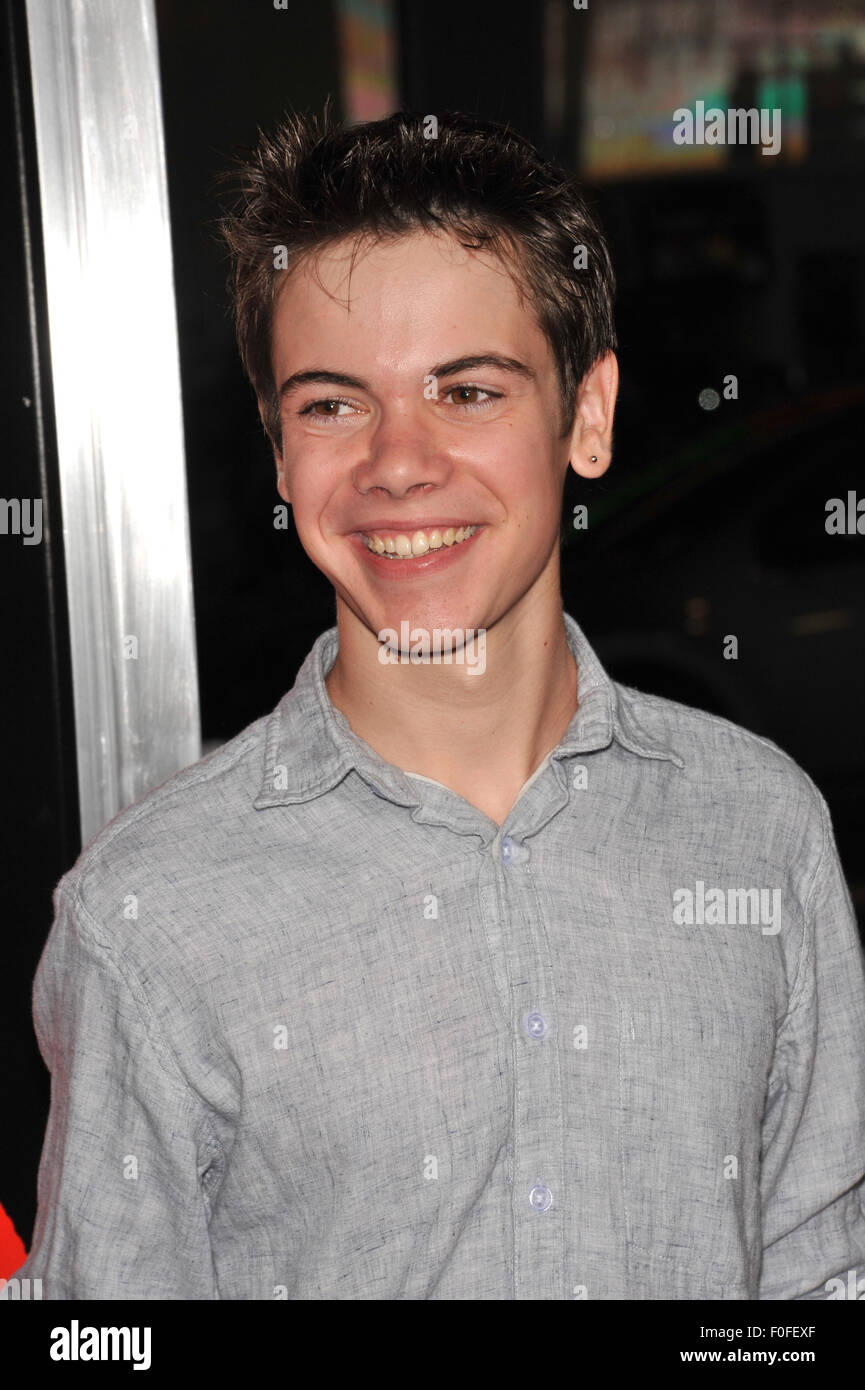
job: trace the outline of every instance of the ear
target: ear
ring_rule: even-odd
[[[280,495],[287,504],[291,505],[291,499],[285,472],[284,461],[280,452],[275,443],[271,440],[276,468],[277,482],[277,489]]]
[[[277,490],[284,501],[290,505],[291,501],[285,476],[284,462],[280,448],[269,432],[262,403],[259,402],[258,408],[261,421],[272,447],[276,470]]]
[[[617,360],[613,352],[609,351],[593,365],[578,387],[574,426],[570,438],[569,461],[576,474],[589,478],[599,477],[608,469],[612,455],[612,432],[619,377]]]

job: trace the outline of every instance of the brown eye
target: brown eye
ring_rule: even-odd
[[[323,400],[314,403],[313,408],[313,413],[318,412],[320,407],[324,407],[321,413],[326,415],[335,414],[340,402],[333,400]]]
[[[501,394],[469,383],[465,383],[450,388],[445,395],[451,398],[451,405],[468,412],[479,411],[489,408],[494,401],[501,399]]]

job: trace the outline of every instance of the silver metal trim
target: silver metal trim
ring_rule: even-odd
[[[200,726],[179,366],[154,0],[26,0],[33,89],[70,623],[82,838],[84,845],[118,811],[201,755]]]

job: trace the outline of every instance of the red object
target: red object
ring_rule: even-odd
[[[0,1203],[0,1279],[9,1278],[23,1265],[27,1257],[27,1252],[23,1243],[16,1231],[11,1220]]]

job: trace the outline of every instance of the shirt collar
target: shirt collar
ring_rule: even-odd
[[[267,720],[263,777],[254,809],[302,802],[315,798],[338,784],[353,769],[380,795],[405,806],[419,806],[423,792],[417,781],[386,761],[352,731],[344,715],[332,704],[324,681],[338,652],[338,630],[336,625],[320,634],[304,661],[294,683]],[[643,758],[669,760],[680,768],[685,765],[677,752],[649,735],[636,718],[631,692],[611,680],[574,618],[564,612],[567,640],[577,662],[579,707],[557,747],[549,755],[556,760],[605,748],[615,740],[621,747]]]

